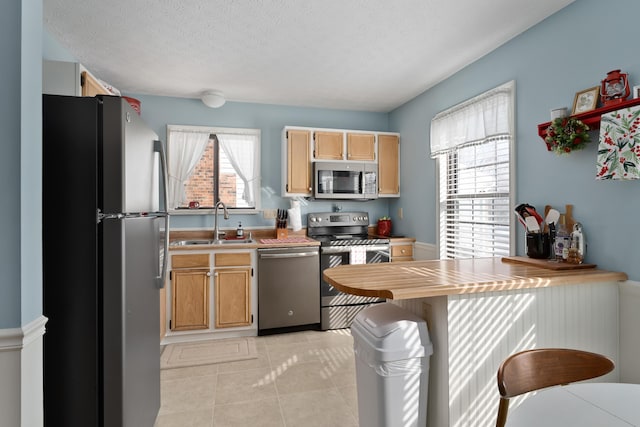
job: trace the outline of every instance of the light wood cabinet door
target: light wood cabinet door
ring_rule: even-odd
[[[287,170],[286,193],[293,194],[310,195],[312,190],[311,183],[310,141],[311,132],[303,130],[287,130]]]
[[[91,97],[102,94],[109,95],[109,92],[105,90],[103,86],[94,78],[88,73],[85,71],[81,73],[82,96],[87,96]]]
[[[202,269],[172,270],[172,307],[171,330],[176,331],[204,329],[209,329],[209,301],[210,271]]]
[[[378,169],[379,195],[395,196],[399,195],[399,137],[396,135],[378,135]]]
[[[375,134],[347,134],[347,160],[375,160]]]
[[[250,299],[251,271],[251,267],[239,267],[237,268],[223,268],[217,269],[214,275],[215,279],[215,328],[219,328],[245,326],[251,325],[251,303]]]
[[[331,160],[343,160],[343,133],[339,132],[334,132],[316,131],[314,134],[314,159]]]

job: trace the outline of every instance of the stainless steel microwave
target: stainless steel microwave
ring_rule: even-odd
[[[346,161],[338,162],[314,162],[314,197],[317,199],[375,199],[378,197],[377,186],[377,164],[373,163]]]

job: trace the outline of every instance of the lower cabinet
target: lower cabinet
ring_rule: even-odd
[[[391,239],[390,247],[391,251],[391,262],[406,261],[413,261],[413,251],[414,245],[413,241],[408,242],[404,239]]]
[[[210,325],[209,320],[209,297],[210,279],[209,258],[208,254],[172,255],[171,286],[171,313],[170,330],[176,331],[208,329]]]
[[[212,333],[225,328],[245,328],[253,325],[254,299],[252,295],[256,292],[253,265],[255,251],[209,251],[205,252],[174,254],[170,256],[170,285],[167,290],[167,311],[166,318],[160,321],[169,327],[169,333],[193,332],[204,333]]]
[[[251,286],[253,271],[250,252],[240,253],[214,253],[214,263],[215,269],[214,278],[215,324],[216,328],[247,326],[252,324],[251,307]]]

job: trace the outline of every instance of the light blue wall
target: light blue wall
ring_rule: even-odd
[[[597,141],[597,132],[591,132],[593,142],[583,151],[560,157],[546,151],[544,142],[537,134],[537,124],[549,121],[549,109],[566,106],[571,109],[575,93],[600,84],[608,71],[619,68],[628,73],[631,85],[640,85],[640,63],[637,58],[638,42],[637,18],[640,14],[640,4],[635,0],[617,0],[610,2],[595,0],[579,0],[574,3],[390,114],[390,130],[401,132],[402,142],[402,199],[390,205],[390,212],[395,213],[397,207],[403,206],[405,219],[393,222],[403,231],[415,235],[420,242],[436,243],[435,162],[429,158],[429,123],[436,113],[473,96],[512,79],[516,81],[516,201],[531,203],[541,212],[547,203],[563,211],[565,204],[574,204],[574,217],[583,224],[589,244],[587,262],[597,263],[600,268],[626,272],[633,280],[640,280],[640,228],[638,224],[640,205],[640,182],[611,182],[595,181]],[[518,227],[517,254],[524,255],[523,231]]]
[[[281,197],[281,131],[285,125],[380,131],[388,131],[388,113],[377,113],[247,103],[227,102],[223,107],[216,109],[207,108],[199,99],[179,98],[126,93],[125,95],[141,100],[142,118],[159,136],[162,141],[166,141],[166,126],[170,124],[248,128],[261,129],[261,170],[262,180],[261,203],[263,209],[290,208],[290,201]],[[359,202],[355,201],[333,202],[318,202],[310,200],[302,200],[303,225],[306,225],[306,213],[332,210],[336,202],[345,210],[363,210],[369,212],[372,224],[380,216],[388,215],[388,198],[375,201]],[[73,55],[45,30],[43,40],[43,59],[63,61],[76,61]],[[235,228],[240,220],[245,227],[274,227],[274,219],[264,219],[261,214],[253,215],[231,215],[229,220],[220,219],[220,227],[225,228]],[[209,215],[183,215],[173,215],[171,222],[171,229],[213,227],[213,217]]]
[[[20,291],[21,287],[20,264],[20,166],[20,109],[16,108],[21,97],[20,81],[21,35],[21,1],[12,0],[3,6],[3,11],[0,15],[0,52],[3,59],[0,63],[0,74],[3,78],[3,96],[0,96],[0,128],[3,134],[2,155],[0,159],[0,193],[3,197],[3,206],[0,210],[0,269],[0,328],[17,327],[20,323]]]
[[[262,207],[268,209],[290,207],[289,199],[281,198],[281,133],[284,125],[299,126],[388,131],[388,114],[259,104],[228,102],[222,107],[217,109],[208,108],[198,99],[175,98],[132,94],[132,96],[140,100],[143,119],[152,127],[162,140],[166,142],[166,126],[170,124],[252,128],[261,129],[261,166],[262,184],[261,199]],[[305,213],[332,210],[334,204],[339,203],[344,211],[351,210],[363,210],[369,212],[372,222],[380,216],[388,215],[388,199],[382,199],[374,201],[360,202],[355,201],[333,202],[302,201],[303,224],[306,224]],[[172,228],[213,227],[213,218],[209,215],[176,215],[172,217]],[[261,226],[274,226],[274,219],[267,220],[259,215],[234,215],[225,221],[220,216],[220,226],[235,228],[240,220],[246,227]]]
[[[10,0],[4,3],[0,17],[0,75],[3,81],[3,89],[0,98],[0,128],[2,132],[2,155],[0,159],[0,194],[3,200],[0,218],[0,329],[19,327],[37,318],[41,313],[42,266],[41,257],[41,55],[41,39],[42,5],[41,0]]]

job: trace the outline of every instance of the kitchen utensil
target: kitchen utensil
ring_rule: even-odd
[[[534,207],[528,204],[519,204],[514,210],[520,222],[528,229],[526,218],[529,217],[533,217],[538,225],[538,232],[540,227],[539,226],[543,221],[542,217],[538,214]],[[533,223],[530,224],[533,225]]]
[[[560,216],[560,212],[555,209],[551,208],[546,215],[544,222],[547,224],[557,224]]]
[[[540,225],[536,219],[536,218],[532,216],[529,216],[525,218],[526,228],[527,226],[527,231],[531,233],[539,233],[540,231]]]

